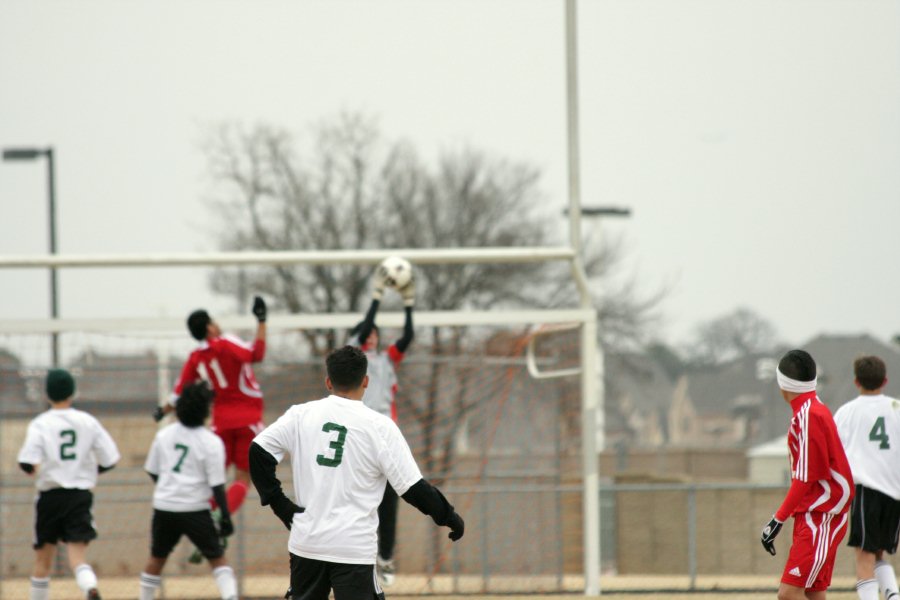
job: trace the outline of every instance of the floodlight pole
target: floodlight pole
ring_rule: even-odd
[[[55,189],[55,164],[53,146],[45,149],[27,147],[29,148],[4,148],[2,156],[4,161],[31,161],[43,156],[47,159],[48,213],[48,223],[49,251],[51,255],[57,254],[56,198]],[[50,266],[50,307],[51,317],[55,320],[59,318],[58,295],[58,276],[56,267]],[[52,332],[52,367],[59,367],[59,340],[58,333]]]
[[[602,353],[597,342],[596,310],[591,310],[590,318],[583,322],[581,339],[582,447],[583,497],[583,550],[584,594],[590,596],[599,595],[600,543],[599,468],[597,441],[598,409],[602,411],[600,396],[602,392],[598,378],[598,367],[602,362]],[[574,278],[578,287],[581,308],[594,308],[583,264],[583,247],[581,229],[579,118],[578,106],[577,23],[576,0],[565,0],[567,131],[570,242],[575,252],[571,265]]]

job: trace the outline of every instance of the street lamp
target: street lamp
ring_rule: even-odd
[[[48,212],[49,234],[49,249],[51,256],[57,253],[56,230],[55,174],[54,157],[53,147],[42,148],[20,147],[18,148],[4,148],[2,155],[3,161],[32,161],[42,157],[46,157],[48,170]],[[55,267],[50,267],[50,294],[51,316],[55,321],[58,317],[58,291],[57,271]],[[52,335],[52,363],[54,367],[59,367],[59,346],[58,333],[54,331]]]

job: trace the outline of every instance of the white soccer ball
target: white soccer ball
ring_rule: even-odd
[[[412,267],[409,261],[399,256],[392,256],[383,260],[378,267],[379,274],[384,280],[386,285],[393,288],[398,289],[402,288],[408,284],[412,278]]]

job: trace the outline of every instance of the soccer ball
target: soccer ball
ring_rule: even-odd
[[[405,259],[398,256],[394,256],[384,259],[377,268],[379,275],[384,279],[386,286],[398,289],[402,288],[408,284],[412,278],[412,265]]]

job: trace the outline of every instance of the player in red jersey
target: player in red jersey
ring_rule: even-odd
[[[804,350],[791,350],[781,359],[776,373],[777,381],[783,397],[792,407],[793,415],[788,433],[791,468],[791,486],[781,506],[762,531],[761,540],[765,549],[775,556],[774,540],[787,517],[794,516],[792,545],[784,569],[778,593],[778,600],[824,600],[831,580],[837,549],[847,530],[849,509],[854,492],[854,485],[849,464],[833,418],[827,406],[816,395],[816,363]]]
[[[201,379],[207,381],[215,392],[212,414],[212,429],[224,442],[226,454],[226,467],[235,464],[235,479],[227,491],[228,510],[233,515],[244,501],[250,482],[248,455],[250,442],[265,426],[263,422],[263,394],[256,380],[251,364],[263,360],[266,346],[266,304],[261,297],[255,296],[252,311],[258,321],[256,336],[251,345],[236,337],[222,334],[220,327],[205,310],[197,310],[188,315],[187,326],[192,336],[202,344],[189,355],[176,384],[170,403],[156,412],[157,421],[172,410],[184,387]]]

